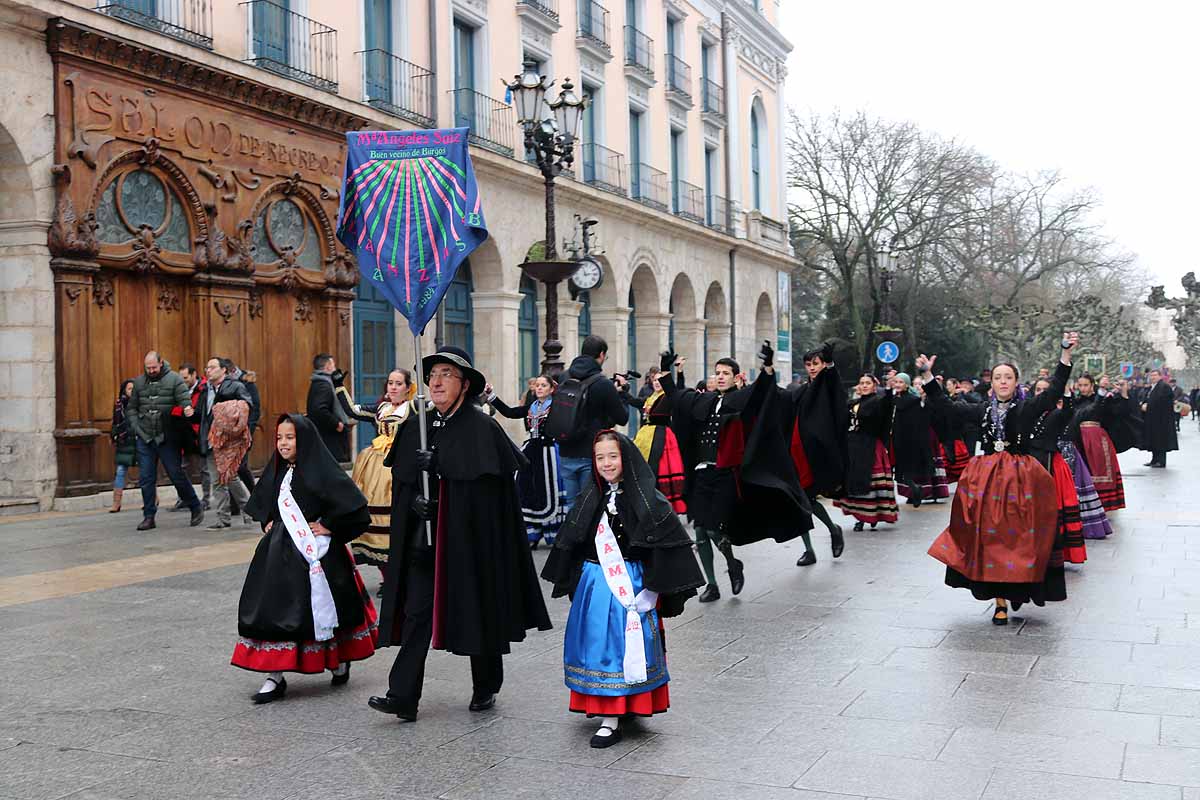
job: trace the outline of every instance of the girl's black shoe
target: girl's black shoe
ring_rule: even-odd
[[[274,689],[266,692],[258,692],[251,697],[254,704],[266,704],[283,698],[286,692],[287,687],[286,680],[281,678],[276,684]]]

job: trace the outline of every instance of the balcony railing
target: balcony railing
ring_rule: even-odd
[[[555,20],[559,20],[558,0],[517,0],[517,5],[529,7],[534,9]]]
[[[337,92],[337,31],[268,0],[249,0],[240,4],[247,12],[247,62],[267,70],[329,92]]]
[[[702,99],[702,111],[719,115],[724,116],[724,100],[722,87],[708,78],[701,81]]]
[[[610,192],[625,195],[625,167],[623,154],[595,143],[584,143],[582,147],[583,175],[585,183]]]
[[[692,93],[692,84],[691,67],[676,56],[668,54],[666,58],[667,76],[667,87],[668,91],[690,100]]]
[[[624,26],[625,42],[625,65],[636,68],[652,78],[654,74],[653,61],[653,40],[633,26]]]
[[[667,174],[644,163],[633,164],[630,182],[630,197],[644,204],[664,211],[668,209],[668,178]]]
[[[363,101],[389,114],[406,119],[425,127],[433,127],[434,119],[432,90],[433,84],[433,73],[429,70],[407,61],[381,49],[360,51],[362,70]]]
[[[718,195],[710,194],[706,197],[705,224],[709,227],[723,233],[728,233],[728,225],[727,221],[728,207],[726,198]]]
[[[672,196],[674,211],[679,217],[703,224],[705,219],[704,215],[705,211],[704,193],[702,188],[678,179],[672,183]]]
[[[510,105],[472,90],[464,89],[451,90],[453,102],[455,127],[468,127],[471,142],[509,157],[513,157],[517,140],[517,127],[514,109]]]
[[[610,38],[610,13],[601,5],[593,0],[579,0],[579,21],[578,36],[589,41],[607,51],[611,51]]]
[[[208,0],[97,0],[96,10],[138,26],[211,50],[213,45],[212,34],[212,9]]]

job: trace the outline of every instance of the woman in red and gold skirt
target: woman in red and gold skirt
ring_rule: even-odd
[[[933,542],[928,554],[946,565],[946,585],[970,590],[977,599],[995,599],[994,624],[1007,625],[1009,602],[1015,610],[1028,601],[1038,605],[1066,599],[1063,532],[1069,525],[1071,492],[1066,492],[1061,469],[1056,470],[1056,457],[1061,461],[1050,413],[1056,409],[1071,372],[1071,353],[1078,340],[1078,334],[1065,334],[1060,362],[1047,390],[1028,398],[1018,394],[1018,374],[1016,366],[1003,362],[992,369],[992,396],[988,402],[975,404],[983,417],[983,455],[972,459],[961,476],[954,499],[949,527]],[[922,356],[917,366],[928,369],[933,361]]]

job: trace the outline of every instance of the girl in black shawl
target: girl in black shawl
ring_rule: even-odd
[[[375,651],[377,616],[347,544],[368,528],[370,517],[366,498],[327,450],[313,424],[305,416],[284,414],[277,419],[276,451],[244,510],[262,525],[264,532],[250,564],[239,603],[239,640],[230,663],[251,671],[269,673],[260,691],[251,698],[257,704],[283,698],[287,685],[282,672],[316,674],[330,669],[334,687],[349,682],[349,662],[367,658]],[[310,577],[310,562],[299,548],[328,548],[318,562],[329,590],[322,589],[319,578]],[[284,521],[281,506],[294,504],[300,513]],[[330,617],[325,599],[331,597],[336,619]],[[333,624],[331,636],[322,635],[329,622]]]
[[[669,709],[668,681],[661,618],[680,615],[687,599],[704,583],[689,538],[670,503],[656,488],[657,478],[633,442],[623,435],[607,429],[597,435],[594,446],[594,480],[572,509],[548,557],[541,576],[554,584],[553,597],[570,596],[572,603],[564,638],[564,680],[570,691],[570,711],[603,717],[601,727],[591,739],[591,747],[604,748],[620,742],[619,718],[630,715],[647,716]],[[641,641],[645,654],[632,669],[626,647],[627,627],[636,612],[641,631],[632,635]]]
[[[855,396],[849,403],[845,496],[834,500],[834,505],[857,520],[853,530],[862,531],[867,522],[873,531],[879,522],[895,523],[899,516],[892,476],[892,467],[886,445],[891,433],[893,395],[889,392],[882,394],[877,392],[879,381],[870,373],[862,375],[857,383]]]

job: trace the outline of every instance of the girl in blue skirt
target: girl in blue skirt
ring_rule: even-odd
[[[692,543],[668,500],[656,488],[657,478],[633,442],[622,434],[608,430],[598,433],[594,445],[594,479],[572,509],[552,548],[541,576],[554,584],[553,596],[570,595],[572,602],[565,633],[564,658],[565,683],[570,691],[570,711],[603,718],[590,746],[603,749],[621,741],[620,718],[631,715],[648,716],[669,709],[668,678],[661,618],[679,615],[704,580],[692,550]]]

